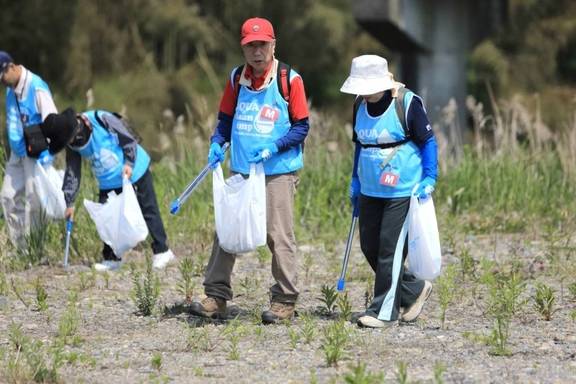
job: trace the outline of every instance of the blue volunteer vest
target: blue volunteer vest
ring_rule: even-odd
[[[361,184],[361,193],[367,196],[383,198],[394,198],[409,197],[415,184],[421,181],[422,173],[422,160],[420,150],[412,140],[398,147],[397,151],[386,166],[382,165],[395,148],[382,149],[378,148],[362,148],[359,157],[358,172]],[[401,141],[406,138],[404,130],[396,112],[395,103],[393,100],[381,116],[373,117],[368,114],[366,102],[362,102],[356,115],[355,131],[359,142],[363,144],[383,144]],[[411,92],[407,92],[404,97],[404,110],[407,110],[415,94]]]
[[[239,91],[232,127],[231,140],[231,171],[249,175],[250,165],[248,161],[257,145],[274,142],[285,135],[291,127],[287,102],[280,94],[277,83],[274,78],[267,87],[259,91],[255,91],[241,85]],[[303,167],[303,158],[301,144],[276,154],[263,163],[266,175],[284,174],[298,170]],[[291,78],[297,74],[293,69]]]
[[[87,144],[82,147],[77,148],[73,147],[71,149],[79,152],[82,157],[86,157],[90,162],[92,170],[98,181],[100,190],[114,189],[122,187],[122,171],[124,163],[124,155],[116,134],[112,133],[105,127],[100,124],[95,116],[95,111],[87,111],[82,114],[88,118],[92,126],[92,133]],[[140,145],[137,145],[137,149],[135,163],[130,181],[134,183],[142,177],[148,168],[150,163],[150,157]],[[109,112],[99,111],[99,116],[104,116]]]
[[[29,88],[23,92],[24,99],[17,102],[15,93],[12,88],[7,87],[6,103],[7,119],[8,117],[7,125],[9,144],[11,149],[17,156],[22,157],[27,156],[23,130],[30,126],[37,125],[42,123],[42,116],[37,107],[35,98],[37,89],[41,89],[50,93],[48,86],[41,78],[28,70],[28,76],[31,76]]]

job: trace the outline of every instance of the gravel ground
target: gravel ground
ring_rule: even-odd
[[[8,274],[21,288],[27,307],[12,292],[0,299],[0,346],[3,350],[0,382],[8,382],[9,341],[8,330],[11,323],[21,324],[26,335],[47,345],[53,344],[71,291],[78,290],[77,308],[81,316],[76,342],[65,346],[67,360],[58,370],[60,382],[115,383],[164,382],[177,383],[279,383],[340,382],[360,363],[366,364],[366,372],[383,375],[387,382],[397,382],[400,363],[406,363],[408,382],[433,383],[440,364],[445,367],[441,380],[450,383],[576,383],[576,319],[572,319],[576,304],[573,297],[563,288],[553,266],[544,259],[547,242],[513,236],[493,236],[462,238],[459,243],[468,247],[474,259],[486,258],[504,262],[513,257],[521,261],[528,280],[525,295],[528,300],[534,293],[535,281],[547,283],[556,290],[557,310],[550,321],[544,321],[530,301],[512,320],[509,339],[510,356],[491,356],[489,346],[465,337],[466,333],[489,335],[493,322],[485,313],[485,292],[470,283],[463,283],[454,302],[448,309],[445,329],[440,329],[438,291],[434,290],[419,320],[412,324],[404,324],[385,330],[360,329],[352,322],[345,323],[349,341],[337,366],[328,366],[322,347],[324,342],[323,329],[336,322],[335,316],[326,314],[319,299],[322,284],[334,285],[338,276],[343,245],[328,250],[323,247],[302,246],[301,297],[298,308],[299,315],[292,323],[270,326],[258,325],[259,314],[268,305],[267,288],[272,283],[268,263],[260,264],[256,255],[246,255],[238,260],[233,280],[237,295],[230,307],[231,315],[238,314],[238,321],[204,321],[188,314],[185,305],[179,305],[183,298],[176,288],[180,275],[176,263],[157,275],[161,278],[160,307],[168,308],[150,317],[139,316],[130,294],[133,287],[130,270],[127,266],[109,275],[108,285],[104,275],[91,272],[88,267],[74,266],[67,271],[54,267],[37,267],[24,272]],[[353,311],[359,313],[364,309],[364,295],[370,274],[357,245],[353,249],[347,288]],[[34,281],[40,276],[48,294],[48,310],[43,312],[36,310]],[[444,251],[445,263],[457,263],[456,252],[446,247]],[[307,343],[302,334],[306,324],[313,324],[314,334]],[[143,267],[143,256],[133,251],[128,257]],[[201,297],[201,276],[195,278],[197,298]],[[304,266],[307,254],[312,263],[306,279]],[[573,273],[563,284],[576,283]],[[181,256],[188,254],[185,248],[176,251]],[[93,284],[85,282],[93,274]]]

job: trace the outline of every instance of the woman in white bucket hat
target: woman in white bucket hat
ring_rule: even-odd
[[[417,184],[416,195],[421,199],[429,198],[434,188],[437,176],[437,145],[421,99],[395,80],[389,71],[386,59],[376,55],[364,55],[352,59],[350,75],[341,88],[341,92],[357,95],[354,106],[353,137],[355,144],[354,164],[350,188],[350,196],[353,206],[358,209],[361,249],[375,273],[374,296],[371,304],[364,315],[358,319],[358,325],[373,328],[384,328],[394,325],[398,321],[414,321],[420,313],[432,289],[431,282],[417,279],[403,268],[407,251],[406,238],[406,220],[412,193]]]

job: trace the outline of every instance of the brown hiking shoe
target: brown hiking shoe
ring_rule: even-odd
[[[283,320],[293,318],[295,310],[295,303],[288,303],[272,302],[270,309],[262,313],[262,322],[265,324],[271,324],[276,323]]]
[[[209,318],[226,318],[226,300],[221,298],[208,296],[200,302],[193,302],[190,307],[190,311],[195,315],[204,317]]]
[[[411,322],[415,321],[420,314],[424,306],[432,291],[432,285],[429,281],[425,281],[425,284],[423,289],[419,296],[416,300],[413,305],[408,308],[404,309],[402,314],[400,320],[404,322]]]

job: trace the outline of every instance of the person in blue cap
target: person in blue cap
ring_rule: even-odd
[[[10,54],[4,51],[0,51],[0,82],[7,87],[6,98],[6,127],[10,153],[8,161],[5,165],[5,172],[3,184],[0,193],[0,199],[11,242],[19,249],[25,248],[27,236],[41,225],[41,207],[34,184],[34,168],[37,161],[46,164],[51,163],[53,158],[48,150],[47,143],[41,132],[39,126],[49,114],[57,112],[50,90],[45,81],[22,65],[16,64]]]
[[[62,188],[67,206],[65,217],[70,220],[74,215],[74,203],[80,187],[82,158],[87,158],[90,162],[93,174],[97,178],[99,186],[99,203],[105,203],[110,192],[122,193],[123,178],[128,178],[134,186],[137,199],[152,240],[151,245],[153,253],[153,268],[164,269],[175,257],[167,244],[167,237],[158,206],[153,184],[153,178],[149,169],[150,157],[139,144],[123,119],[118,115],[102,110],[87,111],[77,115],[72,108],[68,108],[60,114],[50,114],[42,125],[42,130],[49,143],[50,152],[57,153],[66,147],[66,169]],[[105,243],[102,251],[103,261],[94,265],[97,271],[116,270],[121,266],[122,259],[115,254],[110,246]]]

